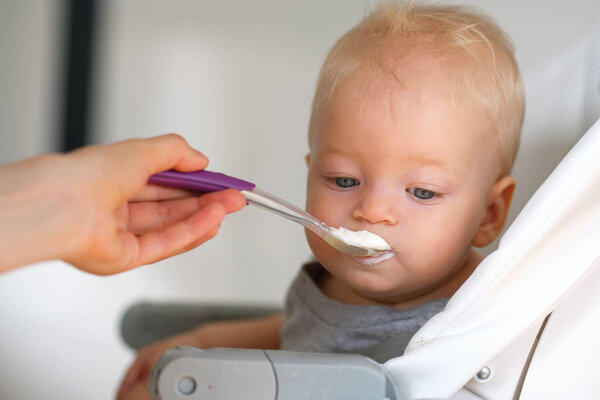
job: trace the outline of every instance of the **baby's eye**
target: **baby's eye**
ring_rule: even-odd
[[[429,200],[436,196],[436,192],[431,191],[426,189],[418,188],[411,188],[407,189],[408,192],[415,197],[420,200]]]
[[[356,179],[348,177],[335,177],[334,180],[336,185],[341,188],[350,188],[358,185],[361,183]]]

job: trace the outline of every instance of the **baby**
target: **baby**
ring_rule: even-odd
[[[135,381],[143,382],[154,361],[168,348],[182,344],[200,347],[246,347],[312,351],[359,352],[402,333],[413,332],[444,307],[446,302],[472,273],[482,259],[473,248],[487,246],[500,234],[506,219],[516,181],[509,175],[517,151],[524,110],[523,87],[510,44],[500,29],[487,18],[459,7],[396,5],[387,2],[378,7],[334,45],[322,68],[316,89],[309,129],[307,211],[328,225],[373,232],[387,241],[392,249],[379,256],[353,257],[340,253],[310,231],[305,234],[317,261],[304,266],[289,291],[284,314],[261,319],[211,324],[143,349],[122,385],[123,398]]]

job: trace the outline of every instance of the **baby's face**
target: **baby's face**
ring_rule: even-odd
[[[322,265],[360,295],[373,300],[397,303],[437,286],[463,265],[471,249],[471,242],[485,214],[487,194],[495,179],[489,141],[492,126],[487,118],[460,103],[451,105],[434,83],[401,88],[394,84],[390,89],[364,90],[357,82],[347,81],[336,93],[333,99],[320,115],[317,132],[311,144],[307,190],[307,211],[330,226],[342,226],[356,231],[367,230],[379,235],[390,244],[394,252],[377,258],[354,258],[336,251],[311,232],[306,232],[309,245]]]

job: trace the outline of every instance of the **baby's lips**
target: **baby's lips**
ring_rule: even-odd
[[[391,249],[383,253],[376,255],[367,256],[359,257],[353,257],[357,260],[362,263],[371,266],[369,265],[374,265],[387,260],[395,256],[395,252]]]

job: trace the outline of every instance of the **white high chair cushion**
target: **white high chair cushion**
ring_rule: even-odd
[[[600,398],[600,284],[600,260],[596,260],[592,272],[553,312],[543,333],[532,360],[521,394],[521,399],[596,399]],[[596,241],[596,248],[600,247],[600,241]]]

